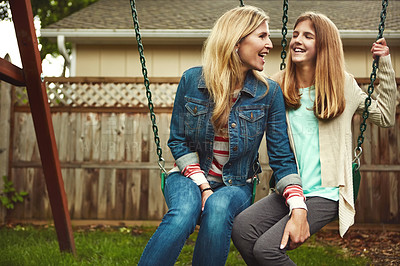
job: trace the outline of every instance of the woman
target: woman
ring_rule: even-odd
[[[264,58],[272,47],[268,24],[268,18],[262,10],[249,6],[232,9],[219,18],[205,44],[203,55],[203,66],[190,69],[183,74],[177,90],[170,126],[170,137],[168,144],[175,159],[176,165],[170,172],[166,180],[165,199],[169,209],[158,228],[148,243],[142,255],[139,265],[173,265],[189,235],[194,231],[196,224],[200,226],[193,257],[193,265],[224,265],[229,251],[232,225],[234,217],[250,205],[252,192],[252,181],[255,175],[260,172],[258,165],[258,149],[265,131],[267,140],[270,165],[273,170],[278,189],[282,191],[288,185],[300,183],[293,152],[291,152],[288,138],[283,95],[277,83],[263,78],[259,72],[263,70]]]
[[[286,253],[286,249],[292,249],[302,244],[310,235],[315,233],[338,216],[341,237],[354,222],[355,215],[352,180],[352,167],[351,122],[354,112],[361,113],[364,109],[364,103],[367,96],[359,87],[353,77],[345,72],[343,50],[338,30],[331,20],[322,14],[306,13],[297,18],[289,48],[288,68],[274,78],[281,84],[287,108],[289,138],[296,157],[303,186],[288,186],[284,192],[283,197],[274,193],[258,202],[239,215],[235,220],[232,236],[234,243],[248,265],[294,265]],[[369,108],[369,119],[379,126],[386,127],[395,125],[396,87],[394,72],[390,61],[389,50],[384,39],[380,39],[373,44],[371,51],[374,58],[380,56],[378,78],[380,78],[379,95]],[[292,210],[303,214],[295,217],[289,212]],[[300,205],[301,199],[305,199],[307,208]]]

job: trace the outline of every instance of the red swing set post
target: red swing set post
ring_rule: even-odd
[[[11,0],[10,5],[23,68],[22,69],[12,64],[4,59],[0,58],[0,79],[17,86],[26,86],[32,115],[45,179],[51,207],[60,250],[70,252],[76,255],[75,246],[70,218],[61,170],[48,101],[45,84],[42,77],[42,67],[38,47],[38,43],[33,22],[33,14],[30,0]]]

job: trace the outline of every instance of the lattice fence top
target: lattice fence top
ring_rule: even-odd
[[[47,91],[50,107],[60,106],[77,107],[144,107],[148,105],[146,94],[146,90],[144,84],[137,82],[119,82],[118,78],[114,83],[110,77],[107,82],[89,82],[84,79],[69,82],[61,81],[51,81],[46,82]],[[159,82],[150,84],[153,105],[156,107],[172,107],[179,79],[169,82]],[[28,99],[25,87],[16,87],[16,105],[21,106],[27,105]],[[370,82],[362,80],[359,84],[366,93]],[[400,84],[398,81],[397,106],[400,104]]]
[[[74,83],[52,82],[47,82],[46,84],[48,97],[50,106],[88,107],[146,107],[148,103],[146,95],[146,90],[144,84],[134,83]],[[156,83],[150,85],[152,96],[152,102],[155,107],[172,107],[176,91],[178,84],[164,83]],[[18,87],[17,90],[17,105],[27,105],[28,99],[25,88]]]

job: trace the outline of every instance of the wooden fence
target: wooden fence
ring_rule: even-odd
[[[159,172],[153,134],[143,86],[138,79],[84,78],[48,78],[47,83],[54,128],[71,219],[144,220],[160,220],[167,209],[160,188]],[[398,107],[395,128],[384,129],[368,124],[362,160],[362,183],[358,200],[356,221],[360,223],[400,223],[400,115]],[[10,149],[8,159],[9,177],[14,183],[16,189],[29,192],[29,197],[8,214],[8,219],[25,220],[49,220],[52,216],[41,166],[33,124],[23,89],[17,88],[10,111]],[[171,168],[173,159],[166,144],[169,134],[169,125],[174,95],[178,79],[160,79],[153,79],[152,92],[157,117],[157,121],[166,168]],[[260,149],[260,158],[264,170],[261,176],[261,182],[257,189],[257,199],[268,194],[268,181],[271,175],[264,142]],[[359,132],[360,117],[355,115],[353,124],[355,141]],[[362,84],[369,81],[358,79]]]

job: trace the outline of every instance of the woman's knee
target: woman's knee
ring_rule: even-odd
[[[235,214],[232,212],[228,206],[224,206],[220,204],[217,203],[206,206],[201,216],[201,220],[200,227],[206,230],[210,230],[214,236],[221,236],[219,237],[227,236],[230,240],[231,236],[232,226]]]
[[[277,265],[277,261],[278,262],[283,260],[281,259],[287,256],[285,250],[282,250],[278,247],[272,247],[266,246],[264,242],[263,244],[261,241],[258,241],[254,244],[253,249],[253,254],[256,260],[263,265]]]
[[[245,213],[240,213],[234,220],[234,221],[232,229],[232,239],[236,246],[236,243],[240,243],[244,241],[244,239],[248,239],[248,237],[246,237],[251,230],[251,228],[250,224],[248,220],[248,216],[242,214],[244,214]]]
[[[183,201],[182,204],[180,204],[176,206],[172,206],[165,215],[164,219],[168,220],[169,223],[183,228],[188,227],[195,227],[200,215],[200,206],[196,207],[195,204]]]

